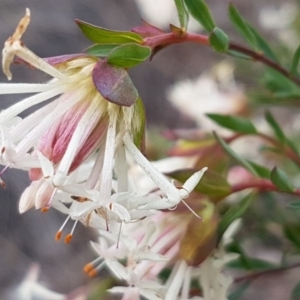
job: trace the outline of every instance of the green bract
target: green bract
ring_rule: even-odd
[[[108,56],[108,55],[111,51],[113,49],[119,46],[119,44],[96,44],[92,46],[85,50],[85,52],[91,55],[93,55],[99,57],[104,57]]]
[[[135,33],[126,31],[116,31],[103,28],[96,26],[86,22],[80,20],[76,20],[76,22],[79,27],[85,36],[89,39],[95,43],[104,44],[121,44],[134,42],[138,43],[142,43],[143,42],[143,38],[139,35]]]
[[[151,53],[151,48],[134,43],[127,43],[129,44],[124,44],[114,48],[110,52],[107,57],[107,61],[112,64],[119,67],[126,68],[130,68],[135,66],[141,63],[150,57]]]

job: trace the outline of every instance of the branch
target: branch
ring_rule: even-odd
[[[181,34],[173,32],[169,33],[164,33],[156,36],[148,37],[144,39],[144,45],[152,48],[153,53],[155,53],[159,50],[166,46],[171,45],[177,43],[191,42],[201,44],[206,46],[210,46],[208,36],[197,34],[185,32],[181,32]],[[244,54],[252,58],[253,60],[258,61],[271,68],[277,71],[292,81],[300,87],[300,78],[297,77],[291,74],[288,70],[284,68],[276,62],[266,57],[263,53],[254,51],[250,49],[240,45],[231,42],[229,45],[229,50],[233,50],[239,53]]]

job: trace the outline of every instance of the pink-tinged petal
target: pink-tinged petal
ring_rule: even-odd
[[[31,168],[28,173],[29,175],[29,177],[31,181],[35,181],[41,179],[43,177],[43,173],[41,168]]]
[[[87,55],[83,53],[80,53],[76,54],[69,54],[58,56],[53,57],[43,58],[43,60],[53,66],[55,66],[69,61],[75,58],[86,57],[87,57]],[[24,64],[32,68],[34,68],[33,66],[23,59],[19,57],[17,57],[14,61],[15,64]]]
[[[135,103],[138,98],[138,93],[131,80],[126,70],[122,68],[116,67],[109,64],[103,60],[99,60],[96,64],[93,70],[92,75],[93,81],[96,88],[103,97],[107,100],[111,102],[120,106],[131,106]]]
[[[75,58],[85,57],[89,56],[83,53],[78,53],[76,54],[69,54],[58,56],[53,57],[43,58],[46,62],[54,66],[55,65],[56,65],[70,61],[74,59]]]
[[[86,102],[79,103],[69,110],[66,114],[61,120],[57,129],[56,134],[56,138],[53,147],[52,160],[54,164],[60,162],[65,153],[67,149],[73,134],[78,124],[87,110],[89,106],[89,101],[84,101]]]
[[[95,128],[77,154],[70,168],[70,172],[74,171],[78,167],[82,164],[82,162],[86,160],[96,149],[99,145],[103,139],[107,130],[108,124],[108,120],[109,119],[105,118],[101,120],[101,121]]]
[[[24,192],[22,194],[19,204],[19,212],[22,213],[23,213],[30,209],[34,206],[36,194],[41,185],[41,181],[33,181],[30,186],[26,188]]]
[[[36,194],[35,203],[35,207],[36,209],[40,209],[44,207],[48,206],[51,199],[52,195],[54,191],[54,187],[46,181],[44,181],[38,190]]]

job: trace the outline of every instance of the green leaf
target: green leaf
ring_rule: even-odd
[[[230,129],[237,132],[247,134],[254,134],[258,132],[252,122],[248,119],[234,116],[221,115],[217,114],[206,114],[207,116],[218,124],[222,126]]]
[[[247,160],[246,160],[241,157],[236,153],[226,144],[222,138],[220,138],[214,131],[214,135],[216,139],[218,142],[227,153],[229,155],[238,163],[244,167],[249,171],[255,176],[259,177],[259,176],[256,171],[255,168],[253,168],[251,164],[249,164]]]
[[[215,172],[208,169],[204,174],[202,178],[195,188],[195,191],[199,192],[206,195],[213,197],[225,197],[231,193],[231,187],[225,178],[221,175]],[[183,183],[193,174],[198,170],[192,169],[187,169],[185,170],[181,170],[166,174],[172,178],[177,180]]]
[[[294,246],[297,250],[297,252],[300,252],[300,236],[299,234],[300,228],[299,224],[286,224],[283,231],[285,236]]]
[[[184,0],[188,10],[193,17],[203,26],[206,31],[211,32],[212,32],[216,25],[215,23],[208,7],[204,0]]]
[[[209,42],[210,44],[216,52],[225,52],[228,50],[229,44],[229,39],[227,35],[220,29],[216,27],[215,27],[209,36]]]
[[[229,5],[229,17],[232,23],[235,27],[240,33],[248,43],[250,45],[255,49],[257,49],[257,43],[255,38],[251,30],[248,26],[247,22],[243,19],[239,12],[231,2]]]
[[[228,300],[236,300],[240,299],[243,295],[244,293],[250,285],[252,283],[248,282],[246,282],[244,283],[236,289],[228,296]]]
[[[85,50],[85,52],[91,55],[99,57],[104,57],[108,56],[108,55],[111,51],[113,49],[119,46],[119,44],[96,44],[92,46]]]
[[[296,50],[293,56],[290,70],[290,74],[292,75],[296,74],[300,58],[300,45],[299,45]]]
[[[141,43],[143,42],[143,38],[139,35],[135,33],[126,31],[117,31],[105,29],[80,20],[75,20],[77,24],[85,36],[89,39],[95,43],[104,44],[122,44],[135,42],[137,43]]]
[[[186,31],[189,19],[189,15],[184,4],[183,0],[174,0],[177,10],[178,17],[181,28],[185,31]]]
[[[292,185],[289,179],[284,171],[276,167],[274,167],[271,172],[270,177],[270,178],[272,182],[280,191],[285,192],[292,192],[294,191],[294,187]]]
[[[262,82],[270,91],[277,94],[277,96],[285,97],[296,96],[298,97],[300,94],[300,88],[296,84],[280,73],[274,70],[269,68],[267,72],[265,72]]]
[[[233,261],[228,264],[228,267],[239,269],[243,269],[255,271],[256,270],[267,270],[271,269],[271,270],[276,268],[276,264],[275,266],[274,264],[264,260],[253,258],[246,256],[242,257],[237,258],[239,259]]]
[[[254,37],[256,41],[256,44],[260,50],[264,53],[265,56],[272,60],[276,62],[278,62],[278,60],[274,53],[271,49],[269,45],[267,43],[254,28],[254,27],[247,22],[246,23],[250,31]]]
[[[289,203],[288,205],[287,203],[287,208],[298,210],[300,210],[300,201],[298,200],[299,201],[294,201]]]
[[[129,43],[127,44],[121,45],[113,49],[109,54],[107,59],[109,63],[119,67],[126,68],[130,68],[135,66],[141,63],[151,56],[151,48],[149,47],[139,45],[135,43]]]
[[[261,178],[270,179],[270,170],[265,167],[248,160],[246,160],[251,167],[255,170],[256,174]]]
[[[299,300],[300,298],[300,282],[298,282],[293,289],[291,293],[290,299],[293,300]]]
[[[252,203],[254,198],[255,193],[251,192],[240,200],[239,202],[229,208],[222,217],[219,223],[218,229],[218,233],[219,239],[220,239],[230,224],[236,219],[242,217],[244,213],[245,213]]]
[[[286,139],[285,135],[280,126],[276,121],[271,112],[267,111],[265,114],[265,118],[268,123],[272,129],[278,141],[283,145],[286,143]]]

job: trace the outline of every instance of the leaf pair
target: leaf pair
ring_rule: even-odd
[[[151,53],[151,48],[146,46],[142,46],[141,43],[143,43],[143,38],[139,35],[137,33],[124,31],[116,31],[110,30],[95,26],[91,24],[78,20],[76,22],[79,27],[82,31],[85,36],[96,44],[91,47],[87,49],[87,53],[99,57],[106,57],[107,62],[118,67],[125,68],[130,68],[135,66],[141,63],[150,57]]]

